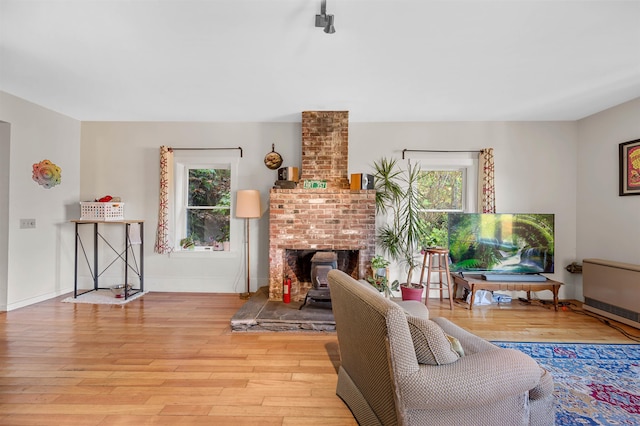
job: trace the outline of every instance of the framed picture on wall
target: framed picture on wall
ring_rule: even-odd
[[[619,196],[633,195],[640,195],[640,139],[622,143],[619,145],[620,179]]]

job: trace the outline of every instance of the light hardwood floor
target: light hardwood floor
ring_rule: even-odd
[[[335,333],[312,332],[300,333],[231,333],[229,325],[230,317],[244,302],[236,294],[148,293],[142,298],[123,306],[60,303],[61,297],[0,315],[0,425],[257,425],[356,425],[351,413],[335,394],[336,368],[340,360]],[[596,319],[567,309],[555,312],[551,306],[534,303],[525,306],[517,300],[502,306],[475,307],[471,312],[459,303],[452,312],[446,303],[430,298],[431,316],[446,316],[461,326],[489,340],[626,343],[635,343]],[[621,325],[623,329],[637,336],[640,330]]]

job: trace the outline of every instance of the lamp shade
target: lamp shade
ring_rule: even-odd
[[[236,207],[236,217],[241,218],[259,218],[261,215],[261,211],[260,192],[257,190],[237,190]]]

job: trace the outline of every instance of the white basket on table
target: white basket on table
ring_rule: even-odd
[[[124,220],[124,203],[120,202],[80,202],[81,208],[81,215],[80,220],[109,221],[113,221]]]

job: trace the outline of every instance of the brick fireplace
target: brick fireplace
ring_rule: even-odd
[[[365,277],[367,269],[375,252],[375,190],[350,190],[348,175],[348,111],[308,111],[302,113],[302,169],[297,189],[270,189],[270,247],[269,300],[282,300],[283,278],[287,276],[292,279],[291,300],[302,301],[312,284],[306,272],[305,260],[318,251],[333,251],[339,256],[338,268],[358,279]],[[327,182],[327,189],[303,189],[305,180],[322,180]]]

